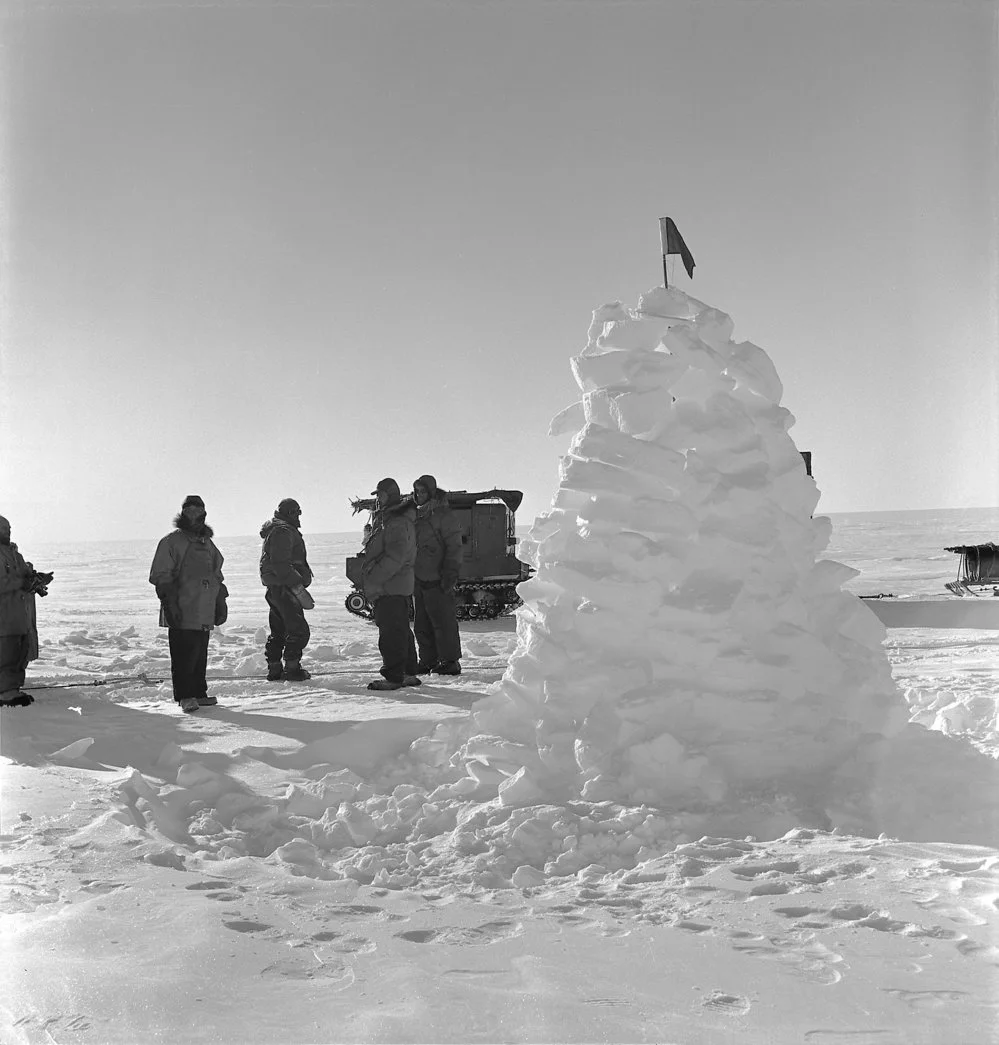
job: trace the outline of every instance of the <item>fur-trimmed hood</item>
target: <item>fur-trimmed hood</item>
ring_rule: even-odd
[[[213,538],[214,534],[213,528],[208,524],[203,522],[196,529],[185,516],[181,513],[174,517],[173,524],[175,528],[193,538],[200,538],[204,537],[209,539]]]

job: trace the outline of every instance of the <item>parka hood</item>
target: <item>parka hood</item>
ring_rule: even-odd
[[[428,474],[424,474],[414,481],[413,486],[420,485],[425,487],[428,491],[430,500],[435,500],[438,490],[437,483],[435,477]]]
[[[215,535],[212,527],[206,523],[203,523],[196,529],[185,516],[181,513],[174,518],[173,523],[176,529],[186,534],[193,539],[204,537],[210,539]]]
[[[407,499],[394,504],[391,504],[380,510],[383,517],[393,516],[397,515],[402,516],[406,516],[412,519],[416,518],[416,507],[412,500]]]
[[[290,529],[297,530],[298,528],[291,522],[275,515],[274,517],[265,521],[260,528],[259,534],[261,538],[266,538],[269,533],[277,527],[286,527]]]

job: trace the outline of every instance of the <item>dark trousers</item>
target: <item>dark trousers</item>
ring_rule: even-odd
[[[414,632],[419,651],[420,664],[431,666],[443,661],[458,661],[462,656],[454,593],[446,593],[437,585],[423,587],[417,579],[414,592],[415,604]]]
[[[30,635],[0,635],[0,693],[17,690],[24,684],[27,665],[30,651],[31,639]]]
[[[206,679],[207,657],[210,632],[204,629],[198,630],[170,628],[168,634],[171,659],[171,670],[174,700],[179,702],[185,699],[203,697],[207,696],[207,683]]]
[[[379,630],[379,651],[382,657],[381,675],[389,681],[401,683],[405,675],[415,674],[417,665],[415,640],[409,622],[409,597],[401,595],[382,595],[374,603],[374,618]]]
[[[304,649],[310,640],[311,632],[302,606],[289,588],[282,586],[267,587],[265,597],[269,607],[269,624],[270,632],[265,644],[265,656],[268,661],[280,661],[283,657],[286,661],[299,662]]]

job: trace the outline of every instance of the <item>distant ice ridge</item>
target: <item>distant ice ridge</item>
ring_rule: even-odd
[[[874,770],[879,742],[903,729],[908,716],[882,647],[885,629],[861,601],[841,588],[858,571],[820,556],[832,532],[828,518],[812,516],[819,495],[788,432],[795,419],[781,404],[782,385],[768,354],[749,342],[734,342],[731,318],[676,289],[656,288],[643,296],[636,310],[612,303],[594,311],[587,346],[570,362],[583,399],[554,418],[553,433],[575,431],[551,509],[537,519],[519,552],[537,571],[520,589],[525,604],[518,612],[518,644],[497,693],[476,705],[462,757],[478,798],[492,789],[507,807],[581,799],[713,813],[769,796],[827,823],[834,808],[864,822],[864,786]]]

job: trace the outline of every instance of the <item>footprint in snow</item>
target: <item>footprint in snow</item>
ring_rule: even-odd
[[[748,998],[715,990],[702,1002],[702,1007],[712,1012],[732,1016],[741,1016],[747,1014],[751,1008],[751,1003]]]
[[[89,893],[104,894],[112,892],[118,889],[125,888],[125,884],[120,882],[91,880],[83,880],[81,883],[82,890]]]
[[[937,990],[911,991],[899,989],[881,988],[886,993],[905,1003],[912,1009],[917,1010],[934,1009],[942,1007],[949,1002],[964,1000],[969,997],[968,993],[958,990]]]
[[[672,923],[672,927],[677,928],[696,933],[710,932],[714,926],[706,923],[702,923],[687,919],[678,919]]]
[[[207,899],[223,902],[229,902],[241,899],[248,890],[243,886],[234,886],[217,882],[198,882],[184,887],[188,890],[203,892]]]
[[[735,865],[730,868],[731,872],[736,878],[749,879],[773,872],[784,874],[798,872],[800,868],[800,862],[793,860],[779,860],[766,863]]]
[[[930,937],[938,939],[965,939],[960,933],[938,926],[925,927],[890,917],[887,913],[862,904],[842,903],[825,910],[804,906],[775,907],[774,913],[783,917],[796,920],[815,916],[826,917],[879,931],[914,937]],[[800,927],[824,929],[833,927],[834,923],[821,920],[799,921]]]
[[[791,891],[791,887],[788,883],[780,881],[766,881],[756,883],[749,889],[749,896],[778,895],[782,895]]]
[[[355,979],[352,968],[340,959],[328,959],[310,961],[302,960],[284,959],[264,967],[259,974],[264,977],[309,981],[322,981],[323,987],[341,990],[351,985]]]
[[[777,962],[809,981],[825,986],[832,986],[842,978],[841,973],[833,967],[843,961],[842,957],[823,945],[814,941],[801,944],[772,939],[764,940],[750,938],[732,944],[735,950],[748,956]]]
[[[349,935],[337,940],[332,943],[332,950],[339,953],[348,954],[364,954],[371,953],[378,948],[375,942],[365,937]]]
[[[941,899],[940,894],[934,894],[932,897],[914,900],[915,904],[919,907],[939,915],[957,924],[975,926],[987,924],[987,919],[979,916],[967,908],[951,903],[946,899]]]
[[[500,920],[486,923],[478,927],[444,927],[433,929],[408,930],[395,934],[399,938],[416,943],[430,943],[454,945],[479,945],[490,944],[523,934],[524,929],[521,922]]]
[[[236,919],[238,920],[223,921],[224,926],[234,931],[241,933],[249,933],[267,931],[274,927],[267,924],[250,920]]]
[[[331,916],[335,918],[363,918],[373,915],[384,916],[386,912],[380,907],[372,905],[356,904],[349,905],[335,905],[330,910]]]

